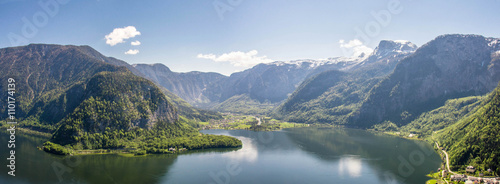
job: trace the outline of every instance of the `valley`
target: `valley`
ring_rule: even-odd
[[[415,141],[427,148],[437,145],[432,152],[423,152],[432,157],[432,167],[419,168],[418,175],[390,172],[401,178],[421,177],[438,167],[435,159],[437,155],[442,155],[444,170],[462,173],[468,165],[476,168],[475,175],[487,173],[495,177],[500,171],[498,147],[498,130],[500,65],[500,43],[498,38],[488,38],[477,35],[454,35],[441,35],[419,47],[408,41],[382,40],[372,54],[352,58],[340,57],[318,60],[277,61],[259,64],[249,69],[226,76],[221,74],[208,72],[175,73],[163,64],[132,64],[106,56],[87,46],[37,44],[0,49],[0,67],[12,69],[0,72],[0,80],[7,81],[6,77],[13,77],[18,81],[16,85],[18,127],[28,136],[43,135],[36,145],[40,150],[57,155],[77,156],[90,155],[119,155],[132,158],[160,154],[175,155],[179,157],[214,152],[218,154],[242,154],[241,159],[252,159],[256,154],[248,151],[252,145],[245,136],[233,136],[243,133],[273,136],[287,134],[287,139],[301,137],[298,144],[307,147],[316,145],[314,151],[327,160],[332,159],[327,155],[321,155],[321,146],[349,162],[357,157],[345,157],[350,154],[356,154],[364,159],[372,158],[370,151],[358,146],[341,151],[338,147],[345,144],[354,145],[358,138],[351,134],[384,136],[389,133],[392,141]],[[319,135],[338,136],[347,133],[348,138],[340,142],[316,140]],[[1,128],[7,128],[6,104],[0,104]],[[420,165],[398,165],[405,162],[399,157],[398,160],[388,160],[391,166],[414,168]],[[8,87],[0,84],[2,91]],[[6,98],[6,94],[0,94],[0,98]],[[386,167],[379,163],[375,167]],[[377,151],[371,153],[381,156]]]
[[[208,122],[199,122],[199,128],[204,130],[207,129],[222,129],[231,130],[240,129],[256,131],[276,131],[281,130],[286,128],[290,128],[309,127],[309,124],[295,123],[284,122],[270,117],[262,116],[234,115],[236,114],[224,114],[222,119],[216,120],[211,120]]]
[[[0,184],[313,184],[500,184],[500,47],[499,0],[482,1],[342,0],[321,0],[312,2],[296,0],[225,0],[163,1],[103,0],[81,1],[59,0],[0,0],[0,146],[0,163]]]

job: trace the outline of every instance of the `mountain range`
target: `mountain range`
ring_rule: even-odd
[[[497,130],[498,86],[500,79],[500,39],[473,35],[452,34],[440,36],[419,47],[408,41],[396,40],[382,40],[372,54],[355,57],[338,57],[321,60],[276,61],[257,65],[249,69],[226,76],[211,72],[174,72],[162,64],[140,64],[130,65],[124,61],[103,55],[88,46],[33,44],[26,46],[0,49],[0,80],[16,79],[16,99],[18,104],[16,115],[20,120],[21,127],[39,131],[52,133],[52,142],[63,145],[71,145],[76,149],[139,147],[153,153],[164,152],[165,145],[185,143],[196,138],[194,128],[199,122],[223,118],[219,112],[229,112],[254,115],[263,114],[286,121],[311,124],[322,123],[356,128],[406,131],[443,144],[450,151],[452,163],[456,166],[471,164],[499,169],[498,163],[495,156],[497,144],[497,137],[493,132]],[[204,144],[190,145],[190,148],[221,146],[210,137],[203,137]],[[0,104],[0,118],[6,119],[6,104]],[[150,141],[146,143],[128,142],[136,136]],[[240,145],[234,140],[218,142],[231,147]],[[153,141],[155,136],[163,137],[163,146]],[[1,82],[0,89],[6,91],[6,83]],[[1,93],[0,98],[7,99],[7,93]]]
[[[367,57],[362,56],[349,58],[345,57],[338,57],[321,60],[309,60],[311,59],[288,61],[278,61],[270,63],[259,64],[249,69],[226,76],[217,73],[195,72],[181,73],[173,72],[167,67],[162,64],[155,64],[151,65],[143,64],[139,64],[133,65],[138,71],[142,72],[145,76],[174,93],[196,107],[218,111],[227,112],[233,112],[251,114],[264,114],[269,113],[277,106],[289,97],[303,81],[322,72],[334,70],[345,71],[363,71],[372,75],[382,75],[391,71],[400,58],[412,53],[417,47],[409,41],[395,41],[383,40],[372,54]],[[378,70],[370,70],[376,65]]]
[[[311,122],[329,123],[334,122],[337,124],[348,124],[347,117],[358,109],[362,102],[367,96],[369,91],[375,85],[384,77],[392,71],[399,61],[412,54],[418,48],[409,41],[394,41],[382,40],[372,54],[365,59],[357,63],[352,67],[347,70],[332,70],[324,72],[309,78],[303,82],[287,100],[278,107],[274,114],[276,116],[289,121],[306,123]]]
[[[0,72],[0,80],[7,82],[10,77],[15,80],[15,94],[2,93],[0,97],[7,100],[7,95],[11,95],[16,101],[15,117],[18,122],[18,127],[52,134],[51,142],[45,144],[44,150],[60,154],[69,154],[65,150],[70,148],[75,150],[109,148],[140,148],[148,152],[167,152],[164,147],[182,144],[186,146],[192,138],[201,141],[212,140],[203,144],[188,146],[194,149],[204,147],[234,147],[242,144],[237,139],[221,136],[198,136],[197,131],[187,124],[191,121],[197,122],[201,119],[221,118],[218,113],[195,109],[181,99],[146,79],[136,70],[125,62],[114,58],[108,58],[87,46],[32,44],[27,46],[0,49],[0,66],[5,69]],[[146,145],[151,136],[168,139],[164,144],[158,145],[158,141]],[[1,119],[7,119],[7,104],[2,102]],[[0,89],[7,91],[7,84],[2,82]],[[141,143],[136,142],[137,137],[141,137]],[[170,142],[176,139],[181,139],[175,142]],[[57,145],[67,146],[66,148]]]
[[[445,35],[438,37],[419,48],[415,53],[401,60],[392,73],[374,87],[357,112],[351,116],[349,121],[358,126],[370,126],[386,120],[392,121],[399,125],[404,125],[408,123],[421,113],[443,105],[447,99],[476,95],[483,95],[490,92],[497,86],[500,79],[500,72],[498,52],[500,45],[499,39],[473,35]]]

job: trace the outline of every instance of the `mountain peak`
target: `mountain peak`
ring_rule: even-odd
[[[490,38],[479,35],[469,34],[444,34],[446,35],[441,35],[432,40],[424,45],[422,47],[434,44],[438,44],[439,46],[444,48],[457,46],[458,45],[462,45],[470,47],[473,47],[481,45],[483,46],[490,47],[493,49],[497,49],[500,45],[500,39],[498,38]]]
[[[135,68],[146,68],[151,71],[149,72],[157,71],[169,73],[173,73],[172,72],[169,67],[168,67],[163,64],[159,63],[155,63],[153,64],[133,64],[132,66]]]
[[[415,51],[418,47],[414,44],[409,41],[403,40],[381,40],[379,44],[374,51],[372,55],[376,55],[380,58],[384,57],[390,54],[403,53],[410,53]]]
[[[361,62],[359,66],[361,66],[379,61],[383,61],[387,63],[389,63],[389,61],[397,61],[399,57],[404,57],[416,51],[418,47],[414,44],[409,41],[403,40],[381,40],[378,45],[375,49],[372,54],[371,54],[362,62]]]

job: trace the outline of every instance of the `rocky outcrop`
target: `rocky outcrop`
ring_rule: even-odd
[[[132,66],[143,74],[145,77],[150,79],[188,102],[192,104],[210,103],[210,95],[205,93],[206,89],[227,77],[221,74],[210,72],[193,72],[181,73],[173,72],[166,66],[162,64],[154,64],[150,65],[146,64],[137,64]]]

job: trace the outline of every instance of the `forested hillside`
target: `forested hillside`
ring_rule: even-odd
[[[428,138],[435,132],[443,129],[454,124],[461,119],[475,112],[481,105],[481,103],[487,98],[484,96],[472,96],[456,99],[451,99],[445,102],[445,105],[430,111],[422,113],[420,116],[407,125],[401,127],[401,131],[416,134],[423,138]]]
[[[482,104],[480,108],[473,114],[467,117],[462,119],[452,126],[446,128],[435,136],[437,141],[441,143],[442,146],[446,148],[450,156],[450,161],[454,168],[455,169],[465,169],[465,166],[471,165],[483,171],[491,169],[497,173],[500,173],[500,148],[500,137],[498,136],[500,131],[500,87],[497,87],[487,98]]]
[[[351,74],[334,70],[332,71],[324,72],[303,82],[287,101],[281,105],[277,111],[278,116],[288,121],[310,123],[327,123],[329,124],[335,122],[341,124],[345,121],[346,116],[351,113],[359,107],[359,103],[364,99],[366,94],[370,88],[379,81],[376,79],[369,79],[361,78]]]
[[[62,120],[60,126],[54,134],[53,139],[54,143],[67,144],[73,144],[80,138],[85,139],[84,134],[90,134],[103,133],[106,131],[127,131],[136,127],[149,130],[161,124],[166,127],[176,122],[178,117],[173,105],[168,102],[166,98],[158,88],[151,82],[136,76],[129,72],[115,73],[117,72],[104,72],[96,75],[81,87],[84,91],[81,91],[82,96],[70,96],[65,93],[65,97],[71,97],[79,100],[77,108]]]
[[[16,117],[19,127],[53,134],[51,139],[52,143],[48,142],[43,149],[47,151],[60,154],[68,154],[70,149],[106,149],[129,148],[151,153],[161,153],[168,152],[166,147],[182,147],[190,149],[217,147],[236,147],[241,146],[241,142],[236,139],[223,136],[215,136],[201,135],[185,122],[209,117],[221,117],[217,114],[205,112],[201,113],[190,106],[182,105],[183,101],[167,91],[159,88],[152,82],[142,78],[140,73],[133,74],[125,62],[112,58],[106,58],[99,53],[89,47],[36,44],[26,46],[0,49],[0,66],[7,69],[1,71],[0,76],[3,82],[12,77],[16,82]],[[170,103],[168,99],[172,99],[182,107],[182,114],[191,119],[182,118],[179,120],[177,110],[174,104]],[[2,107],[2,119],[6,118],[5,108]],[[6,91],[6,85],[2,82],[0,88]],[[164,92],[171,96],[165,96]]]

